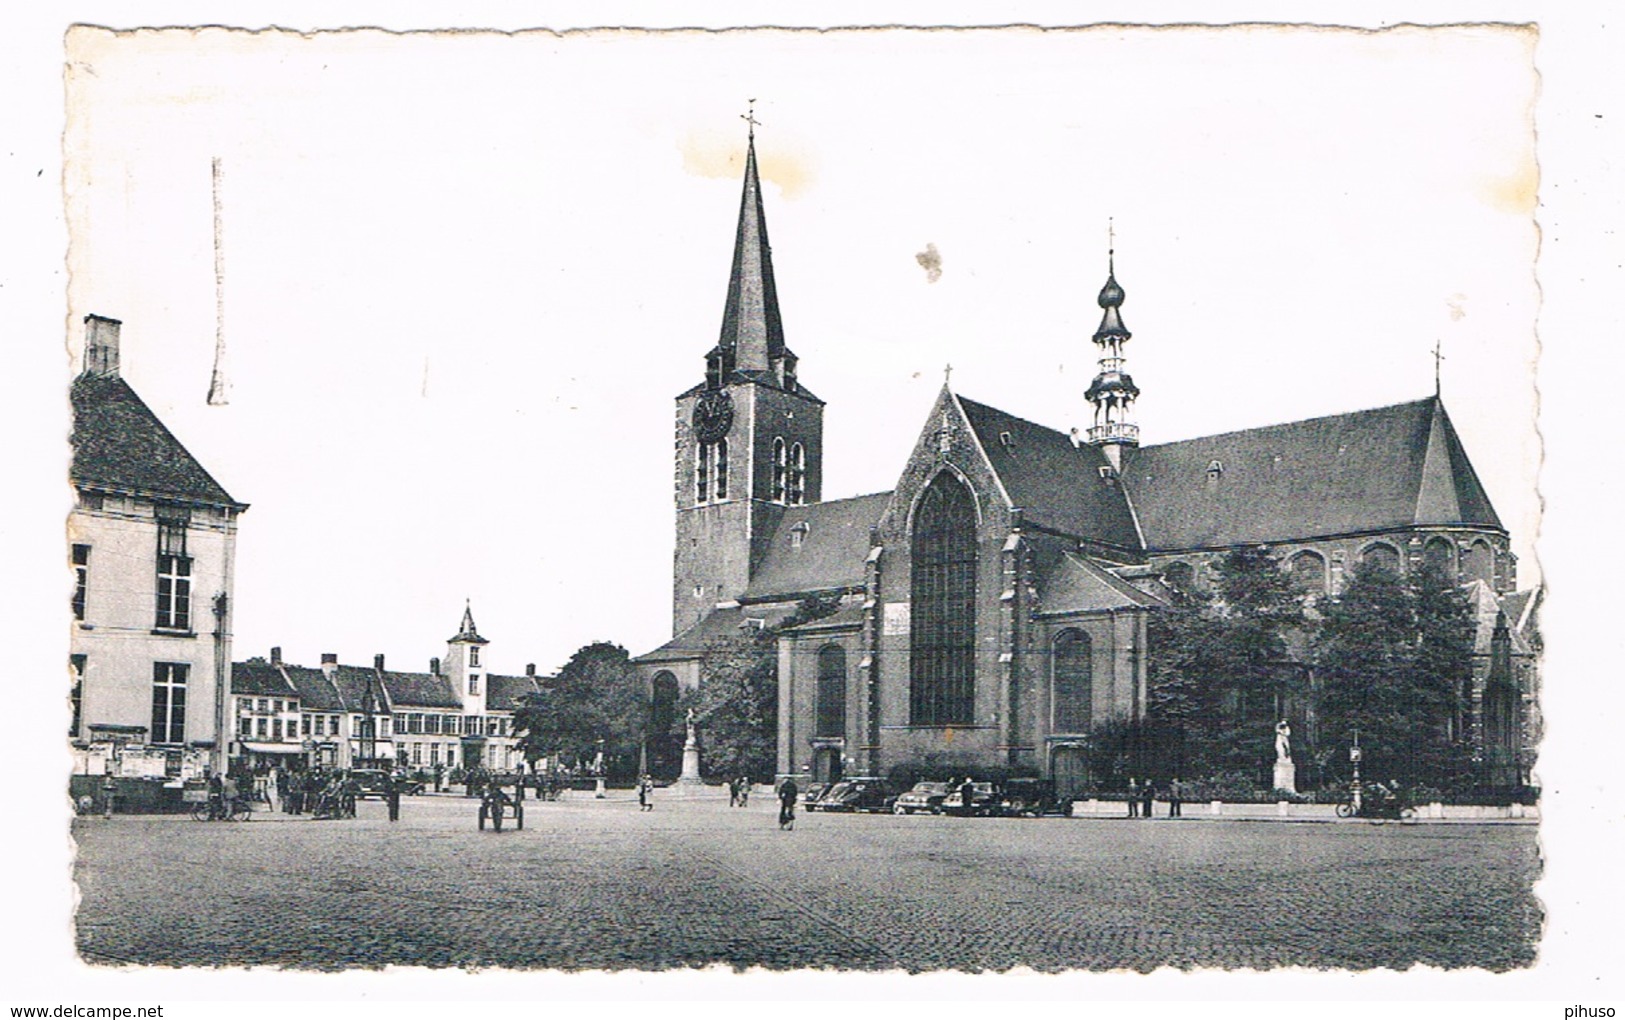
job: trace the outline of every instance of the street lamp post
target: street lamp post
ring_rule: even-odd
[[[1349,752],[1350,759],[1353,769],[1351,784],[1351,803],[1354,813],[1358,814],[1361,809],[1362,798],[1359,768],[1362,754],[1358,741],[1359,734],[1357,727],[1354,732],[1354,740]]]

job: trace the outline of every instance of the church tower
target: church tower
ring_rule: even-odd
[[[746,115],[750,128],[735,245],[719,341],[706,355],[704,382],[677,397],[675,431],[676,546],[674,555],[673,632],[680,635],[716,609],[742,595],[786,507],[816,502],[821,498],[822,402],[799,383],[796,357],[785,345],[754,149],[754,117]]]
[[[1139,392],[1131,376],[1121,369],[1124,361],[1123,346],[1131,337],[1121,318],[1119,309],[1125,298],[1125,293],[1114,278],[1114,249],[1108,249],[1108,278],[1097,299],[1104,318],[1091,339],[1100,350],[1099,372],[1084,395],[1094,408],[1094,421],[1087,434],[1089,443],[1100,448],[1116,470],[1122,471],[1125,448],[1138,448],[1138,425],[1133,423],[1131,414],[1133,403]]]

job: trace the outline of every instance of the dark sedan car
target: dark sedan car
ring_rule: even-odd
[[[815,803],[818,811],[831,812],[890,811],[896,796],[886,780],[873,778],[852,778],[835,784]]]
[[[916,784],[908,791],[896,798],[893,808],[895,814],[940,813],[943,801],[949,793],[948,783],[942,782],[923,781]]]
[[[983,816],[996,813],[998,805],[998,797],[994,785],[988,782],[973,782],[972,787],[972,794],[969,805],[965,803],[963,784],[955,785],[942,802],[941,811],[945,814],[965,817],[972,816]]]

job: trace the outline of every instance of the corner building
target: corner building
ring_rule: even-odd
[[[1125,290],[1116,282],[1113,252],[1097,302],[1103,318],[1092,338],[1100,369],[1085,394],[1094,421],[1085,432],[1055,430],[962,396],[944,384],[892,491],[821,502],[822,403],[801,384],[797,361],[785,344],[751,136],[721,337],[706,356],[705,380],[676,398],[673,639],[638,660],[650,683],[657,713],[697,680],[708,644],[752,628],[779,627],[811,597],[835,611],[779,631],[778,772],[824,782],[849,774],[882,775],[901,764],[942,772],[1024,767],[1055,778],[1063,795],[1085,783],[1082,748],[1091,728],[1112,719],[1139,719],[1145,711],[1148,615],[1168,604],[1169,584],[1201,586],[1211,563],[1236,547],[1266,547],[1307,593],[1335,594],[1358,562],[1373,560],[1405,573],[1429,562],[1501,600],[1515,587],[1516,563],[1501,525],[1437,394],[1411,403],[1141,448],[1132,409],[1140,390],[1126,370]],[[1475,735],[1501,733],[1498,761],[1528,760],[1533,698],[1527,691],[1510,699],[1526,709],[1508,724],[1463,720]],[[1485,680],[1464,678],[1480,713]]]

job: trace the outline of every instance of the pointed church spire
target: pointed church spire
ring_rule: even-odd
[[[1098,295],[1097,303],[1103,310],[1102,322],[1091,339],[1100,350],[1099,372],[1084,395],[1094,407],[1094,424],[1088,429],[1088,442],[1101,448],[1114,467],[1121,471],[1123,447],[1138,447],[1138,428],[1130,419],[1133,402],[1140,393],[1131,376],[1121,369],[1124,361],[1123,346],[1132,336],[1122,322],[1119,309],[1125,299],[1125,293],[1115,279],[1114,248],[1108,248],[1108,279]]]
[[[777,298],[754,146],[754,128],[757,124],[752,111],[744,116],[749,125],[747,155],[734,252],[722,327],[711,376],[719,381],[733,371],[782,372],[786,352]]]

